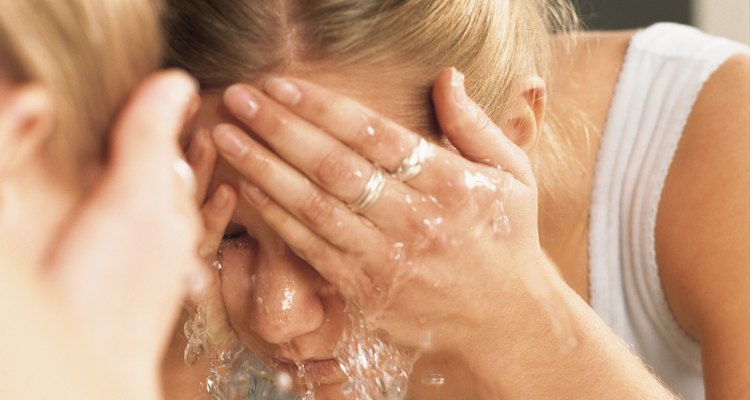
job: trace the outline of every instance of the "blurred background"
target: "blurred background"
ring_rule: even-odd
[[[609,30],[616,29],[626,29],[647,26],[655,22],[664,21],[678,22],[695,26],[709,33],[730,38],[750,45],[750,0],[575,0],[581,17],[588,28]]]

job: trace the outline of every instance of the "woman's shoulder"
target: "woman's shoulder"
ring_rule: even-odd
[[[750,374],[750,320],[747,313],[750,305],[750,215],[750,57],[738,53],[722,63],[704,85],[693,107],[668,174],[659,207],[656,224],[656,249],[662,286],[672,311],[682,327],[701,343],[705,376],[708,380],[725,384],[707,385],[707,393],[734,399],[747,384],[737,378]]]
[[[750,275],[750,181],[750,57],[738,54],[725,61],[705,83],[692,109],[670,168],[660,204],[657,222],[657,253],[667,296],[678,300],[682,298],[688,302],[702,301],[700,297],[718,295],[723,291],[706,290],[719,285],[736,284],[726,281]],[[700,317],[690,311],[697,307],[692,304],[671,304],[679,319],[684,320],[687,330],[700,337]]]

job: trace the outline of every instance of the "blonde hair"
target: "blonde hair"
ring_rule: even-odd
[[[253,81],[264,74],[315,65],[329,66],[332,71],[371,70],[376,69],[383,80],[397,75],[400,83],[413,86],[407,89],[415,94],[410,111],[424,116],[415,120],[433,121],[431,107],[425,107],[436,74],[442,67],[453,66],[465,74],[468,93],[496,123],[501,123],[513,91],[517,89],[521,79],[529,74],[537,74],[548,81],[550,77],[550,38],[553,33],[574,31],[578,24],[574,8],[567,0],[233,0],[170,0],[166,18],[168,33],[167,62],[190,71],[202,84],[204,89],[221,89],[237,81]],[[556,124],[554,116],[546,126],[538,154],[558,167],[566,143],[551,131]],[[546,160],[539,160],[538,165],[549,164]],[[435,130],[433,125],[421,128]]]
[[[72,177],[84,173],[93,163],[101,161],[105,153],[107,138],[113,116],[137,82],[160,65],[163,43],[160,25],[161,2],[154,0],[22,0],[0,0],[0,67],[12,83],[39,82],[51,93],[55,114],[54,132],[47,144],[48,154],[62,171]]]

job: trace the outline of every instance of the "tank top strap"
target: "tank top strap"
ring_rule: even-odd
[[[747,47],[729,40],[711,36],[689,27],[670,23],[655,24],[635,34],[628,48],[604,129],[595,169],[590,211],[589,240],[589,275],[592,307],[620,336],[628,342],[668,385],[688,399],[703,397],[700,351],[696,343],[681,330],[674,319],[662,291],[656,259],[655,242],[656,213],[666,178],[680,138],[694,104],[704,84],[720,65],[733,55],[739,53],[750,54]]]

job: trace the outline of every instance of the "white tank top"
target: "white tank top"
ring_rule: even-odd
[[[691,110],[705,82],[720,65],[733,55],[740,53],[750,54],[750,49],[737,43],[708,35],[689,27],[670,23],[655,24],[635,34],[628,48],[604,129],[596,164],[590,210],[589,251],[590,294],[592,307],[600,316],[644,361],[665,384],[686,400],[704,399],[700,348],[677,324],[669,308],[661,287],[655,251],[655,223],[659,200],[672,159]]]

